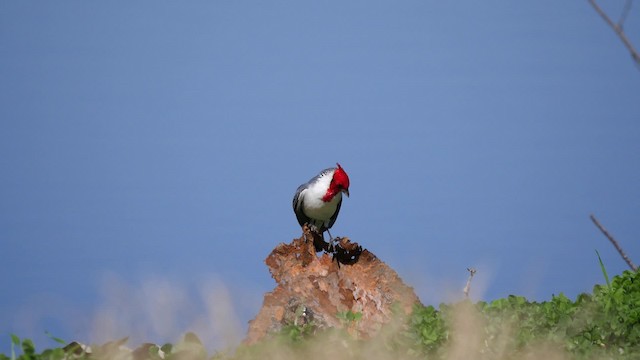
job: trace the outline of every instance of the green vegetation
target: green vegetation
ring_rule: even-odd
[[[317,330],[313,323],[286,326],[278,333],[256,345],[239,347],[234,354],[208,354],[193,333],[186,336],[184,341],[175,345],[151,346],[142,354],[137,350],[136,359],[301,359],[511,359],[640,359],[640,273],[628,271],[611,279],[606,276],[607,286],[596,285],[591,294],[580,294],[574,302],[561,293],[544,302],[531,302],[520,296],[511,296],[490,302],[443,304],[439,307],[416,305],[411,315],[405,316],[398,310],[397,320],[381,330],[375,339],[360,339],[353,331],[362,314],[349,311],[337,314],[346,329]],[[30,340],[11,335],[12,352],[9,356],[0,354],[0,360],[58,360],[72,358],[125,358],[120,351],[109,350],[109,344],[94,347],[91,356],[78,348],[54,348],[38,353]],[[49,336],[62,345],[62,340]]]

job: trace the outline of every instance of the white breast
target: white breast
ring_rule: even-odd
[[[332,177],[332,173],[317,179],[319,180],[303,191],[301,195],[304,199],[304,206],[303,211],[305,215],[314,220],[318,220],[327,225],[330,219],[336,211],[337,206],[341,199],[341,193],[336,194],[332,200],[328,202],[324,202],[322,199],[326,193]]]

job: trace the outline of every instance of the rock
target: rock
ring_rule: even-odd
[[[311,324],[318,329],[346,327],[349,332],[356,334],[360,338],[369,338],[376,335],[382,326],[391,321],[393,313],[392,306],[396,306],[406,314],[410,313],[413,307],[419,300],[412,288],[404,284],[396,272],[370,252],[345,238],[340,238],[333,257],[325,252],[319,258],[316,254],[316,249],[327,248],[327,244],[322,244],[320,239],[305,226],[302,237],[295,239],[289,244],[279,244],[265,260],[271,274],[277,284],[274,290],[265,295],[262,308],[254,319],[250,322],[245,344],[252,344],[260,340],[270,333],[279,331],[284,325],[298,325]],[[351,321],[345,320],[345,314],[351,314]],[[356,315],[359,319],[353,320]]]

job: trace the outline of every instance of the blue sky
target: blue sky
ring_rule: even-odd
[[[1,2],[0,11],[0,245],[4,268],[0,273],[0,351],[8,353],[9,333],[32,338],[43,348],[54,344],[44,336],[45,329],[67,340],[102,341],[109,333],[96,330],[101,319],[109,318],[111,334],[138,333],[137,340],[163,342],[188,328],[201,329],[207,343],[224,344],[229,340],[213,324],[194,324],[205,312],[212,321],[224,320],[240,337],[261,304],[263,294],[275,286],[263,261],[273,247],[301,235],[290,204],[295,188],[321,170],[340,162],[351,177],[351,197],[345,200],[332,233],[359,242],[393,267],[427,305],[460,299],[469,266],[479,269],[471,289],[474,299],[490,300],[516,293],[541,302],[562,291],[571,298],[603,281],[594,250],[598,249],[612,276],[627,267],[587,216],[593,212],[621,242],[631,258],[640,263],[640,75],[623,46],[586,1],[478,2],[405,1],[303,2],[299,1],[69,2]],[[640,19],[632,13],[625,28],[631,36],[640,32]]]

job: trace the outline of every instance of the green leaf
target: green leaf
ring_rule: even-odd
[[[35,353],[35,347],[33,341],[30,339],[24,339],[22,343],[22,347],[24,354],[30,357],[32,357]]]
[[[20,339],[17,335],[13,334],[10,334],[12,340],[12,344],[18,346],[20,345]]]
[[[171,354],[171,353],[173,349],[173,345],[171,343],[167,343],[161,346],[163,347],[159,348],[167,355]]]

